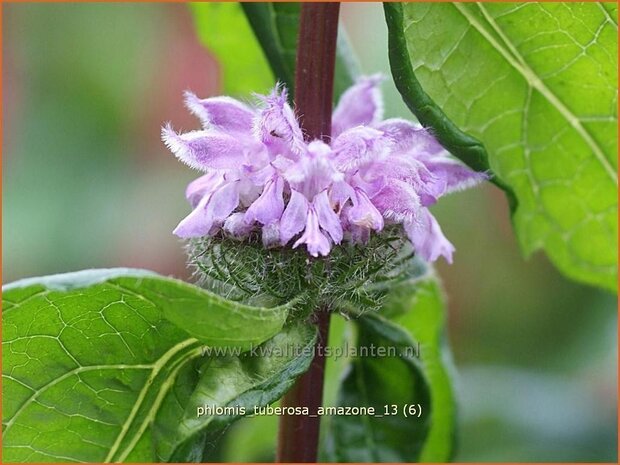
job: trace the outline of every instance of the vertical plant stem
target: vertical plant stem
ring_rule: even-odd
[[[287,463],[312,463],[317,461],[320,419],[318,416],[298,415],[282,415],[280,419],[276,461]],[[284,407],[308,407],[310,415],[315,415],[318,408],[322,403],[325,360],[323,348],[327,343],[330,314],[328,310],[321,308],[316,313],[319,332],[315,356],[308,371],[299,378],[291,390],[282,399],[280,404]]]
[[[337,33],[338,27],[339,3],[302,3],[297,53],[295,84],[295,110],[307,140],[320,139],[327,141],[331,134],[331,119]],[[318,326],[318,339],[314,358],[308,371],[298,379],[293,388],[282,398],[281,405],[287,407],[308,407],[310,415],[282,415],[280,422],[276,461],[288,463],[310,463],[317,462],[320,419],[316,414],[318,407],[322,405],[325,362],[325,352],[323,348],[327,343],[329,329],[330,313],[328,308],[318,308],[315,314],[315,319]]]
[[[301,9],[295,80],[295,106],[296,112],[307,138],[328,140],[331,134],[331,120],[335,63],[336,45],[338,26],[339,3],[303,3]]]

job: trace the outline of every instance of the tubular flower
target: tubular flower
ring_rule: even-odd
[[[185,195],[194,210],[175,228],[174,233],[182,239],[222,233],[243,240],[260,231],[265,247],[304,246],[313,257],[328,255],[332,247],[344,241],[365,243],[373,232],[378,233],[387,225],[400,224],[419,256],[432,262],[442,255],[450,263],[454,249],[428,208],[445,194],[474,185],[487,178],[486,174],[473,171],[446,152],[429,131],[417,124],[401,119],[382,120],[382,104],[378,76],[361,79],[343,94],[333,114],[331,142],[306,141],[293,111],[287,102],[287,90],[278,86],[269,96],[260,96],[258,104],[253,108],[227,96],[201,99],[189,92],[185,96],[186,105],[202,122],[203,129],[180,134],[167,125],[162,130],[163,141],[181,162],[206,173],[188,185]]]

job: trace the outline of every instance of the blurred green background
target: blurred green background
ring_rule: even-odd
[[[223,84],[217,59],[199,44],[187,6],[176,4],[5,4],[3,19],[3,281],[93,267],[140,266],[187,279],[182,245],[170,232],[189,210],[183,194],[186,183],[197,176],[168,153],[159,138],[161,124],[171,120],[177,129],[192,129],[199,125],[182,107],[182,90],[190,89],[202,96],[219,94]],[[458,461],[617,461],[617,320],[615,296],[565,280],[542,255],[523,259],[511,228],[506,201],[497,188],[487,186],[446,198],[434,210],[446,234],[457,247],[454,266],[438,265],[449,299],[449,334],[458,371],[457,386],[461,401]],[[365,73],[388,72],[386,30],[379,4],[344,4],[342,10],[343,22]],[[271,460],[274,418],[246,419],[232,427],[220,448],[220,460]],[[400,100],[390,79],[384,83],[387,116],[411,117]],[[219,31],[210,40],[226,40]]]

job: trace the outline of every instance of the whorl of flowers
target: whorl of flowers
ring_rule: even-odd
[[[473,171],[447,153],[431,134],[421,126],[402,119],[382,119],[382,100],[378,86],[380,78],[374,76],[361,79],[344,93],[333,113],[331,141],[327,143],[318,140],[306,141],[293,110],[287,102],[287,90],[278,85],[269,96],[262,96],[256,109],[230,97],[199,98],[190,92],[186,93],[186,106],[202,121],[203,129],[179,134],[168,125],[162,129],[163,142],[180,160],[205,174],[187,185],[186,196],[194,210],[175,228],[174,233],[181,238],[194,238],[222,233],[243,240],[260,230],[264,247],[304,246],[313,257],[328,255],[332,247],[345,241],[364,243],[388,224],[401,224],[416,253],[429,262],[442,256],[450,263],[454,249],[428,208],[445,194],[474,185],[486,178],[486,174]]]

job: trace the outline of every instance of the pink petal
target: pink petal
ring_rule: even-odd
[[[380,178],[385,179],[388,185],[393,180],[399,180],[411,185],[419,196],[423,206],[433,205],[441,195],[445,194],[446,187],[446,183],[444,179],[431,173],[424,163],[415,159],[412,157],[392,155],[385,160],[373,163],[366,171],[367,175],[372,178]]]
[[[420,125],[401,119],[395,118],[383,121],[375,126],[380,130],[384,132],[386,137],[392,141],[393,150],[398,153],[411,152],[414,157],[423,154],[434,155],[446,151],[431,133]]]
[[[276,172],[275,168],[271,163],[267,163],[264,167],[257,169],[254,167],[245,167],[244,173],[251,182],[259,186],[264,186],[273,176]]]
[[[214,126],[224,132],[243,132],[250,133],[252,128],[252,122],[255,115],[254,111],[246,105],[239,101],[230,97],[222,96],[203,99],[199,99],[196,95],[188,91],[185,94],[185,103],[188,109],[200,119],[205,129]]]
[[[173,232],[178,236],[184,238],[207,236],[213,227],[222,223],[238,205],[239,201],[238,188],[238,182],[236,181],[224,185],[202,199],[193,211],[177,226]]]
[[[331,151],[330,147],[322,141],[315,140],[308,144],[308,151],[299,160],[289,167],[283,174],[284,177],[292,188],[302,193],[307,199],[311,199],[322,191],[328,188],[333,182],[337,182],[343,179],[343,174],[334,167],[330,159]]]
[[[364,167],[350,179],[349,184],[354,187],[362,189],[367,195],[371,199],[381,191],[385,187],[388,182],[387,177],[381,174],[377,174],[374,170],[367,167]],[[370,168],[374,167],[376,164],[371,164]]]
[[[303,135],[298,122],[292,109],[287,102],[287,93],[285,89],[279,90],[277,87],[269,96],[263,97],[266,107],[260,112],[259,116],[255,121],[254,129],[262,141],[266,143],[276,143],[280,147],[284,141],[283,147],[288,148],[292,154],[299,155],[305,151],[305,147]]]
[[[444,180],[445,184],[444,193],[448,193],[461,190],[472,187],[489,178],[488,174],[483,172],[476,172],[461,162],[447,156],[442,157],[430,157],[422,161],[431,173],[438,178]]]
[[[302,244],[306,244],[307,249],[310,254],[317,258],[319,254],[323,256],[328,255],[331,248],[328,238],[320,231],[318,215],[312,207],[308,211],[308,212],[305,230],[303,235],[294,243],[293,248],[295,248]]]
[[[239,199],[241,207],[247,207],[253,203],[260,195],[262,191],[262,187],[255,184],[252,180],[247,177],[242,176],[239,180]]]
[[[410,157],[423,163],[435,180],[428,184],[435,184],[427,187],[434,192],[434,201],[443,194],[471,187],[488,178],[487,174],[473,171],[458,160],[450,156],[430,132],[419,125],[400,119],[389,119],[378,124],[377,128],[385,132],[385,136],[392,140],[392,149],[395,155],[404,159]]]
[[[338,215],[331,209],[326,189],[314,197],[313,202],[313,207],[318,217],[318,221],[321,228],[328,232],[335,244],[339,244],[342,240],[343,236],[343,230]]]
[[[455,250],[453,245],[446,239],[437,221],[427,208],[423,208],[415,221],[408,221],[404,223],[404,227],[407,234],[414,247],[416,253],[427,261],[434,262],[442,255],[448,263],[452,263],[452,255]]]
[[[412,220],[417,214],[421,207],[419,196],[412,186],[402,181],[396,180],[390,180],[376,196],[372,197],[372,202],[375,206],[382,214],[386,218],[396,222],[402,222],[408,220]]]
[[[173,233],[179,237],[184,238],[201,237],[207,235],[211,229],[213,223],[209,214],[206,209],[207,204],[210,199],[210,195],[207,195],[199,202],[191,213],[178,224]]]
[[[354,189],[350,184],[345,181],[339,181],[333,183],[330,189],[329,194],[329,198],[331,203],[337,211],[340,210],[351,197],[354,196]]]
[[[186,189],[186,198],[194,208],[204,196],[211,193],[219,187],[224,181],[224,177],[220,172],[214,171],[200,177],[189,183]]]
[[[284,209],[283,191],[284,185],[284,181],[281,177],[277,176],[267,182],[263,191],[259,198],[249,207],[245,214],[245,219],[246,223],[250,224],[257,221],[264,225],[267,225],[280,219]]]
[[[384,221],[382,216],[378,209],[374,206],[366,194],[360,189],[355,189],[355,195],[353,198],[353,206],[348,211],[348,218],[351,223],[357,226],[378,231],[382,230],[384,226]]]
[[[383,102],[379,86],[382,78],[378,75],[362,78],[342,95],[336,108],[333,113],[332,122],[332,136],[336,137],[344,131],[351,128],[362,125],[370,125],[381,121],[383,110]]]
[[[291,190],[291,197],[287,206],[282,215],[280,226],[280,239],[282,244],[285,245],[293,237],[304,229],[309,206],[306,198],[301,194],[295,190]]]
[[[363,163],[373,160],[377,160],[381,158],[386,154],[387,144],[387,140],[383,138],[383,133],[373,128],[360,126],[345,131],[335,138],[332,144],[333,155],[335,164],[341,171],[348,171],[357,168]]]
[[[223,229],[231,236],[236,239],[245,239],[253,229],[253,225],[248,225],[244,220],[244,214],[239,212],[231,214],[224,223]]]
[[[214,222],[223,222],[239,204],[239,182],[232,182],[225,185],[214,192],[208,205],[208,209],[210,209]]]
[[[168,148],[182,161],[193,168],[205,171],[209,169],[237,169],[244,163],[246,147],[245,140],[220,132],[211,130],[205,131],[193,131],[183,134],[178,134],[169,126],[162,128],[162,139]]]

